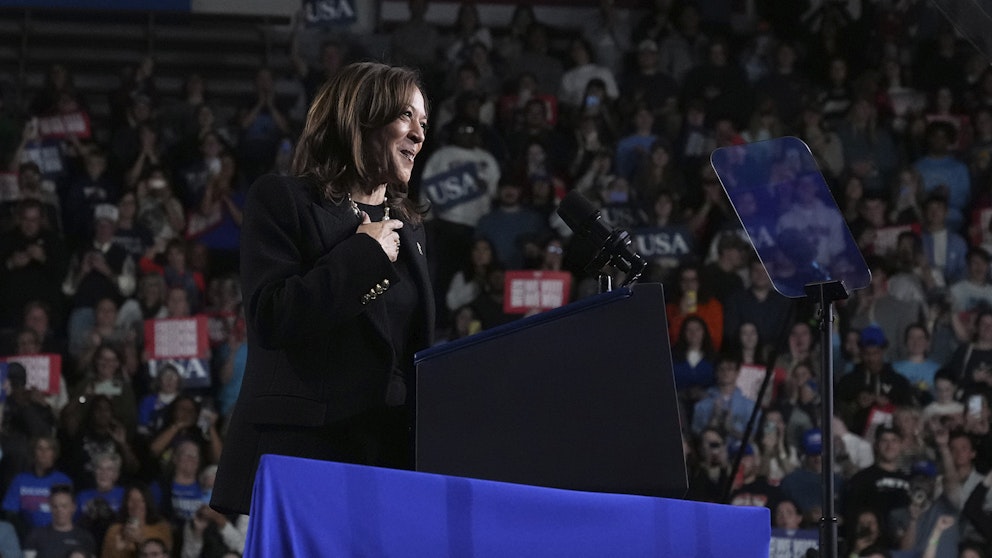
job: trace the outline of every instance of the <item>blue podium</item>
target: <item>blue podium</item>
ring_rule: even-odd
[[[272,455],[262,456],[255,484],[245,557],[428,557],[432,558],[579,557],[768,558],[770,533],[769,512],[764,508],[743,508],[643,496],[582,492],[407,471],[401,471]]]

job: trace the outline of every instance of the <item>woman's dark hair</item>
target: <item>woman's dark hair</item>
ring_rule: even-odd
[[[744,364],[744,359],[743,346],[740,339],[740,333],[742,328],[746,325],[754,326],[757,334],[757,342],[755,349],[754,360],[755,364],[767,364],[768,356],[770,349],[766,344],[760,333],[755,323],[751,321],[743,321],[738,327],[734,336],[724,341],[727,345],[726,350],[732,353],[738,360],[739,364]]]
[[[491,255],[491,261],[482,272],[481,280],[485,280],[490,270],[501,266],[498,260],[496,251],[491,241],[484,237],[480,237],[473,240],[463,265],[461,269],[463,276],[466,281],[471,281],[477,279],[477,271],[474,265],[472,253],[478,243],[484,243],[489,247]]]
[[[124,493],[124,501],[122,502],[119,514],[119,520],[123,523],[128,520],[127,500],[132,491],[138,491],[142,496],[144,500],[146,517],[145,518],[145,523],[151,525],[161,521],[161,517],[154,503],[151,492],[146,484],[135,482],[127,486]]]
[[[378,172],[390,164],[382,152],[375,149],[374,134],[399,117],[406,108],[413,90],[425,91],[415,70],[370,62],[347,65],[323,86],[311,104],[303,131],[293,154],[292,172],[297,176],[311,179],[320,194],[334,201],[343,200],[355,185],[370,193],[378,186]],[[391,209],[407,221],[419,222],[421,217],[414,203],[408,197],[408,184],[388,184],[386,193]]]
[[[703,337],[701,349],[705,358],[710,359],[714,356],[715,351],[712,336],[706,323],[703,319],[696,315],[691,315],[683,319],[676,342],[672,350],[673,354],[673,358],[681,359],[685,358],[688,350],[688,346],[685,339],[685,334],[687,327],[690,323],[697,323],[701,325],[703,329]]]
[[[114,375],[120,377],[123,373],[124,356],[123,353],[117,345],[107,342],[102,342],[94,351],[88,366],[89,373],[94,379],[96,376],[96,364],[102,352],[109,351],[114,354],[118,361],[118,367]]]

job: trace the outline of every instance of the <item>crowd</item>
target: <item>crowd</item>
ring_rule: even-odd
[[[551,270],[572,273],[571,300],[595,293],[596,283],[571,250],[570,233],[554,212],[564,194],[575,189],[594,202],[611,225],[630,229],[640,249],[661,234],[664,247],[645,252],[651,264],[643,280],[665,282],[671,343],[692,499],[769,507],[778,536],[788,538],[815,528],[820,516],[822,353],[836,354],[836,497],[846,555],[989,558],[992,541],[992,279],[992,68],[923,0],[734,3],[656,0],[630,12],[602,0],[597,15],[570,28],[551,28],[523,1],[500,26],[484,26],[473,2],[462,3],[449,27],[426,20],[427,0],[409,0],[409,19],[392,25],[386,61],[419,69],[430,99],[430,138],[418,159],[410,192],[424,207],[442,343],[522,317],[503,311],[506,270]],[[106,119],[90,118],[90,100],[73,86],[73,67],[53,64],[42,88],[0,100],[0,146],[10,171],[0,176],[0,356],[59,355],[60,375],[44,390],[20,363],[7,366],[2,422],[0,555],[71,556],[237,556],[243,549],[247,517],[221,515],[206,506],[228,418],[237,395],[246,355],[238,268],[243,199],[252,182],[264,172],[285,173],[307,105],[325,79],[349,61],[370,57],[356,36],[331,31],[315,52],[308,52],[295,22],[291,76],[259,67],[251,95],[236,107],[216,103],[207,76],[189,73],[179,96],[159,92],[153,57],[125,70],[119,89],[106,92],[112,110]],[[814,307],[778,295],[753,251],[708,159],[714,148],[794,135],[807,142],[872,272],[871,285],[838,304],[832,346],[819,346]],[[209,349],[196,360],[162,361],[149,352],[146,319],[206,317]],[[753,434],[744,436],[757,396],[754,385],[767,369],[773,371]]]

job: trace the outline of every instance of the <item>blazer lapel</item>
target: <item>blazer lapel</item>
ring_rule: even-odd
[[[424,305],[426,338],[428,346],[433,343],[433,331],[435,319],[435,309],[433,288],[429,278],[428,263],[426,255],[426,237],[423,224],[412,224],[406,223],[398,231],[401,243],[401,249],[412,264],[411,268],[417,283],[420,299]]]
[[[327,201],[319,202],[315,201],[309,205],[319,237],[318,240],[322,249],[321,253],[325,253],[354,233],[359,223],[354,213],[346,203],[337,204]]]

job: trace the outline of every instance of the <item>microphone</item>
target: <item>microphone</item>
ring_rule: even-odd
[[[601,213],[584,197],[577,191],[572,191],[563,198],[557,211],[559,215],[574,233],[577,240],[589,243],[591,257],[584,267],[585,271],[596,271],[609,263],[627,275],[622,286],[626,286],[639,278],[647,266],[647,262],[632,249],[630,234],[621,229],[611,229],[603,222]]]

